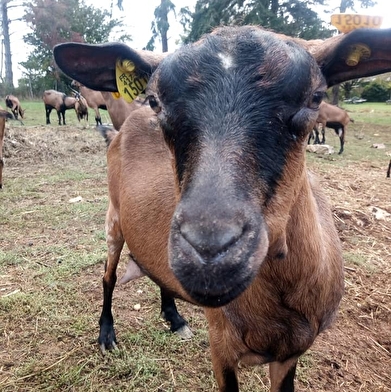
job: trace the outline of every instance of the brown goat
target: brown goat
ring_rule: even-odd
[[[312,136],[314,136],[314,144],[324,144],[326,139],[325,138],[325,128],[327,127],[333,129],[336,133],[340,140],[340,146],[339,155],[344,151],[344,147],[346,128],[349,122],[354,122],[354,120],[350,118],[348,114],[345,110],[334,105],[329,104],[325,102],[322,102],[319,109],[319,113],[314,130],[314,135],[310,134],[309,143]],[[319,134],[318,125],[321,124],[322,140],[319,139]]]
[[[107,106],[104,98],[101,92],[90,89],[75,80],[71,82],[72,87],[77,87],[82,96],[86,99],[88,105],[93,111],[94,109],[95,115],[96,125],[101,125],[102,123],[101,117],[99,109],[107,110]]]
[[[15,119],[18,119],[18,115],[20,115],[21,118],[24,118],[24,114],[25,110],[23,110],[20,104],[19,100],[16,96],[12,95],[7,95],[5,98],[6,107],[10,108],[13,114]]]
[[[3,185],[2,182],[2,177],[4,164],[3,155],[3,148],[5,136],[5,126],[6,120],[7,118],[11,119],[13,118],[11,114],[7,111],[0,108],[0,188],[1,190]]]
[[[220,392],[238,392],[237,368],[239,361],[254,364],[269,364],[272,392],[293,391],[297,360],[313,343],[317,335],[332,323],[343,293],[343,265],[340,243],[328,202],[313,176],[306,169],[305,146],[318,116],[320,102],[327,87],[348,80],[391,70],[391,30],[360,29],[322,41],[304,41],[273,33],[254,26],[218,28],[195,44],[183,46],[171,55],[133,50],[122,44],[91,45],[72,43],[57,45],[54,50],[55,61],[63,72],[93,89],[118,91],[113,69],[118,59],[134,62],[136,73],[129,79],[150,76],[146,93],[151,109],[144,107],[131,113],[108,147],[109,206],[106,217],[108,255],[103,280],[104,296],[100,324],[99,344],[104,348],[114,347],[116,342],[111,306],[118,262],[125,241],[134,259],[127,265],[136,278],[144,273],[165,290],[173,295],[204,307],[208,323],[213,367]],[[370,47],[371,55],[351,67],[344,57],[358,42]]]
[[[76,102],[75,103],[75,110],[77,118],[79,122],[83,119],[85,119],[87,123],[88,121],[88,107],[86,99],[78,92],[75,95]]]
[[[46,124],[50,124],[50,114],[53,108],[56,110],[58,117],[58,124],[61,125],[61,118],[63,125],[66,125],[65,118],[65,111],[69,109],[75,109],[76,98],[74,97],[66,96],[66,94],[55,90],[45,90],[42,97],[45,105],[46,120]]]

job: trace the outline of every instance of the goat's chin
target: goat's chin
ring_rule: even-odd
[[[229,290],[224,292],[220,292],[215,294],[209,291],[198,291],[184,288],[192,299],[192,300],[202,306],[214,308],[220,307],[226,305],[241,295],[247,288],[253,280],[256,274],[252,274],[245,277],[233,287]]]
[[[233,248],[219,254],[208,260],[202,258],[181,235],[171,235],[170,242],[170,265],[174,274],[184,289],[194,302],[207,307],[218,307],[226,305],[236,298],[246,290],[258,273],[260,267],[266,256],[268,249],[268,238],[266,229],[263,227],[258,230],[257,235],[253,237],[254,231],[248,237],[244,235],[239,242]]]

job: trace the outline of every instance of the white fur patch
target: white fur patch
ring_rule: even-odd
[[[233,60],[231,56],[221,53],[218,54],[218,55],[221,60],[223,67],[228,70],[229,69],[233,67]]]

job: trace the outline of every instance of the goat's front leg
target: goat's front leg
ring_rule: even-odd
[[[344,150],[344,146],[345,132],[344,127],[342,127],[338,129],[337,133],[340,140],[340,152],[339,150],[338,154],[342,154]]]
[[[322,139],[320,143],[321,144],[325,144],[326,141],[325,136],[325,128],[322,124],[322,131],[321,129],[322,135]]]
[[[103,278],[103,304],[102,311],[99,322],[100,328],[100,332],[98,340],[102,353],[104,354],[106,349],[116,348],[116,338],[114,328],[114,322],[111,309],[112,305],[112,296],[117,278],[116,271],[117,267],[123,247],[124,241],[119,224],[118,215],[111,203],[110,203],[106,218],[106,238],[108,250],[107,260],[105,266],[105,272]]]
[[[237,376],[237,365],[229,365],[227,362],[219,360],[220,361],[216,361],[216,357],[213,354],[213,350],[211,346],[212,356],[212,361],[213,365],[214,373],[218,386],[220,392],[239,392],[239,388]],[[218,346],[216,349],[218,350]]]
[[[224,317],[219,317],[213,310],[207,309],[204,309],[209,325],[209,338],[214,375],[218,385],[219,392],[239,392],[239,386],[237,376],[237,369],[239,358],[233,348],[232,350],[232,342],[226,340],[225,336],[230,334],[224,327]]]
[[[2,156],[0,156],[0,189],[2,189],[2,175],[4,164],[4,162]],[[0,150],[1,148],[2,150],[2,146],[0,146]],[[0,151],[1,153],[1,150]]]
[[[179,313],[176,306],[175,300],[165,289],[161,288],[161,314],[164,319],[169,322],[171,327],[170,330],[174,333],[178,334],[181,338],[186,339],[190,339],[193,335],[186,321]]]
[[[269,364],[270,379],[271,383],[271,387],[270,392],[294,392],[294,381],[296,369],[298,358],[292,358],[282,362],[273,362]]]

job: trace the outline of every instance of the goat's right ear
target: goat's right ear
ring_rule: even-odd
[[[155,70],[161,61],[168,53],[157,54],[153,52],[141,50],[134,50],[124,44],[118,43],[110,43],[97,45],[78,43],[63,43],[55,46],[53,50],[55,61],[61,71],[71,78],[94,90],[102,91],[117,92],[116,77],[116,64],[119,59],[123,61],[130,60],[135,66],[135,72],[141,77],[149,77]]]
[[[307,48],[317,61],[326,80],[329,87],[348,80],[371,76],[391,71],[391,29],[377,29],[361,28],[352,31],[346,34],[340,34],[322,41],[306,41]]]

